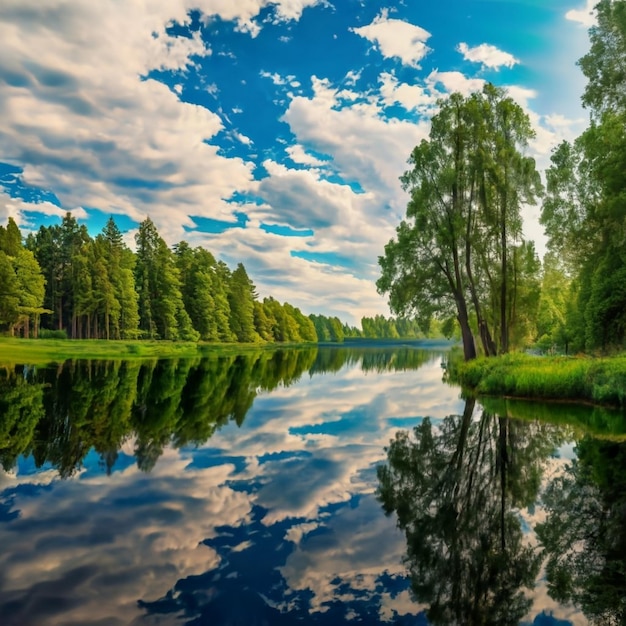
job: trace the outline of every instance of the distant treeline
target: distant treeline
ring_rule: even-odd
[[[202,247],[192,247],[184,240],[169,249],[149,217],[142,222],[135,237],[136,253],[125,244],[122,233],[112,218],[95,238],[68,212],[60,224],[41,227],[24,240],[15,221],[10,217],[6,227],[0,225],[0,332],[22,337],[53,336],[83,339],[157,339],[195,341],[256,343],[271,342],[314,343],[320,341],[342,342],[345,337],[388,338],[424,336],[413,320],[387,319],[382,316],[362,319],[363,331],[345,324],[339,318],[320,315],[307,316],[287,302],[282,304],[271,297],[261,299],[242,262],[233,270]]]

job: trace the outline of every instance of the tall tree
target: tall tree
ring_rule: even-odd
[[[242,263],[239,263],[237,267],[233,272],[230,279],[228,298],[230,306],[230,325],[233,332],[239,342],[256,342],[261,339],[255,329],[254,320],[254,302],[256,298],[256,291],[254,285],[250,279]]]
[[[150,218],[146,218],[140,225],[135,237],[137,245],[137,258],[135,278],[139,291],[140,328],[146,337],[175,340],[196,340],[198,336],[184,307],[178,268],[176,266],[173,253],[159,235],[155,225]]]
[[[401,222],[379,261],[382,271],[377,286],[380,293],[389,293],[389,304],[395,313],[414,315],[425,330],[434,314],[444,319],[454,314],[459,324],[466,360],[476,357],[475,332],[479,335],[484,353],[488,355],[508,351],[516,285],[510,288],[510,257],[513,248],[521,243],[521,204],[533,202],[541,184],[533,160],[523,155],[525,144],[533,135],[527,115],[501,90],[488,84],[482,92],[466,97],[456,94],[441,102],[439,113],[433,117],[429,137],[414,149],[409,162],[412,168],[401,177],[403,188],[410,193],[406,220]]]
[[[576,339],[583,338],[578,347],[589,349],[609,349],[623,346],[626,341],[626,260],[623,242],[626,235],[626,212],[624,201],[626,186],[623,173],[626,169],[626,98],[623,91],[626,81],[626,5],[622,0],[601,0],[596,6],[597,24],[590,29],[590,50],[578,63],[588,81],[583,97],[583,104],[590,111],[590,125],[572,145],[564,143],[555,150],[552,156],[552,165],[547,174],[548,196],[542,211],[542,220],[549,238],[549,247],[568,261],[573,287],[576,291],[575,311],[567,318],[574,324],[567,333]]]

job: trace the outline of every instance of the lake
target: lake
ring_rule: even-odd
[[[139,361],[76,361],[50,367],[12,366],[0,369],[0,599],[0,623],[6,626],[338,624],[551,624],[624,623],[626,612],[626,431],[623,416],[592,408],[491,400],[483,406],[444,381],[445,350],[413,345],[266,350],[225,357]]]

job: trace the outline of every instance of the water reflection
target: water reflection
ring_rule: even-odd
[[[408,586],[401,561],[402,537],[382,514],[373,494],[376,467],[392,429],[419,422],[423,411],[440,415],[456,410],[459,392],[441,384],[440,354],[430,352],[411,359],[377,353],[353,353],[336,373],[308,375],[323,362],[336,360],[312,351],[279,353],[263,352],[213,361],[178,361],[134,363],[71,363],[61,369],[12,368],[1,374],[8,405],[28,387],[37,402],[22,402],[21,415],[29,413],[34,427],[20,444],[12,440],[14,427],[0,443],[8,471],[0,475],[0,622],[15,625],[222,623],[291,623],[294,615],[306,623],[336,624],[361,614],[374,624],[396,614],[411,622],[420,611],[408,598]],[[364,372],[362,363],[378,363]]]
[[[364,371],[400,371],[418,368],[438,353],[402,346],[396,350],[370,350],[354,348],[261,351],[217,358],[140,361],[70,361],[57,368],[32,368],[25,366],[13,366],[0,370],[0,462],[6,471],[13,467],[20,454],[32,454],[38,468],[50,463],[64,477],[70,476],[80,467],[87,453],[93,449],[100,455],[102,464],[109,474],[118,458],[118,450],[130,436],[136,436],[134,455],[140,469],[150,472],[168,444],[178,447],[203,444],[222,426],[232,420],[240,427],[258,394],[296,383],[306,371],[311,375],[337,371],[346,366],[358,366]]]
[[[19,626],[130,624],[344,624],[417,624],[436,623],[587,624],[569,605],[545,598],[544,573],[536,573],[543,556],[533,528],[539,518],[545,537],[555,536],[566,503],[557,499],[558,484],[548,492],[549,517],[536,502],[544,488],[564,474],[568,440],[583,439],[581,416],[576,427],[503,417],[459,397],[459,391],[442,382],[441,353],[408,348],[261,351],[222,358],[136,362],[74,362],[58,368],[11,367],[0,372],[0,481],[0,623]],[[608,565],[598,573],[579,569],[564,588],[561,573],[575,556],[545,542],[556,565],[547,571],[555,598],[579,597],[593,577],[595,587],[618,565],[620,497],[606,495],[619,481],[613,474],[598,482],[595,470],[585,470],[598,484],[585,512],[591,528],[593,510],[615,521],[606,525],[610,539],[589,543],[589,551]],[[597,456],[620,455],[610,446],[588,454],[585,467],[592,467]],[[562,492],[592,493],[589,480],[579,486]],[[393,516],[385,517],[376,496],[380,498]],[[579,480],[572,469],[564,476]]]
[[[617,625],[626,623],[626,444],[599,440],[587,436],[577,443],[577,459],[568,465],[565,472],[551,482],[543,497],[548,513],[547,520],[536,529],[548,556],[547,572],[550,594],[559,601],[576,601],[593,624]]]
[[[407,541],[407,562],[413,590],[418,601],[427,604],[427,617],[432,624],[519,624],[532,606],[528,591],[534,588],[541,561],[540,556],[523,532],[519,509],[534,505],[538,495],[544,463],[563,442],[563,431],[548,424],[515,422],[481,411],[474,420],[475,400],[469,399],[462,415],[446,417],[436,428],[427,418],[411,434],[401,430],[389,446],[387,464],[379,467],[379,496],[386,514],[394,513]]]

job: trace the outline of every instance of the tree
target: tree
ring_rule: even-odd
[[[401,222],[379,261],[382,270],[377,286],[380,293],[389,293],[390,307],[394,313],[414,315],[426,331],[434,314],[443,319],[455,315],[461,330],[465,359],[476,357],[475,332],[479,335],[484,353],[488,355],[508,351],[511,325],[517,312],[514,307],[517,284],[511,285],[511,257],[513,249],[521,243],[521,205],[533,202],[540,191],[540,180],[533,161],[521,152],[533,134],[528,117],[503,91],[488,84],[483,91],[466,98],[457,93],[441,103],[439,113],[433,117],[429,137],[413,150],[409,163],[413,167],[401,177],[403,188],[410,193],[406,220]]]
[[[21,233],[13,217],[9,217],[8,219],[6,228],[0,225],[0,250],[4,251],[9,257],[15,257],[22,248],[22,240]]]
[[[107,222],[102,232],[96,239],[107,273],[106,279],[101,269],[98,273],[106,289],[109,282],[112,290],[105,300],[105,309],[108,307],[108,315],[105,310],[105,317],[108,317],[107,330],[107,335],[117,339],[128,339],[137,337],[139,320],[137,296],[135,288],[133,271],[136,258],[124,242],[122,234],[111,216]]]
[[[19,318],[19,309],[20,297],[19,286],[11,260],[4,251],[0,250],[0,326],[7,330],[11,330]]]
[[[37,337],[40,315],[51,312],[43,307],[45,292],[45,281],[34,255],[30,250],[20,249],[12,260],[19,292],[19,322],[25,337],[29,337],[31,333],[31,322],[35,338]]]
[[[228,294],[228,300],[230,307],[230,327],[239,342],[256,342],[260,341],[259,335],[255,329],[254,320],[254,303],[256,292],[254,285],[248,276],[243,264],[239,263],[230,278]]]
[[[135,272],[135,280],[139,290],[139,306],[140,328],[146,337],[174,340],[196,340],[198,336],[185,309],[181,292],[181,284],[173,253],[159,234],[151,218],[147,218],[140,225],[135,237],[137,245],[137,260]]]
[[[626,168],[626,99],[624,95],[626,52],[626,6],[623,1],[601,0],[597,5],[597,24],[590,29],[590,50],[578,63],[588,80],[583,97],[583,105],[590,110],[590,125],[573,144],[563,143],[552,154],[552,165],[547,174],[548,195],[542,211],[542,220],[549,238],[549,248],[567,261],[567,269],[576,293],[575,309],[567,316],[574,326],[568,325],[567,334],[579,342],[581,348],[606,350],[623,346],[626,339],[626,259],[623,253],[623,243],[626,231],[626,212],[623,199],[626,193],[626,185],[623,174]]]

